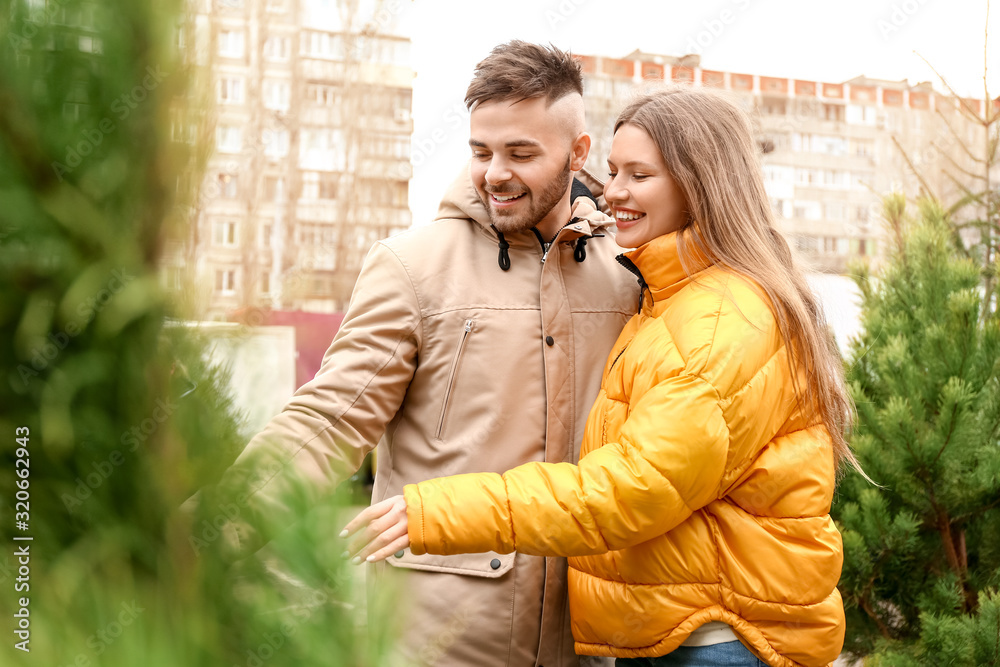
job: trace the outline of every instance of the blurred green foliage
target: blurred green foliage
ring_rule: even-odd
[[[191,105],[202,96],[190,86],[204,77],[174,45],[184,6],[177,0],[147,3],[130,0],[3,0],[0,4],[0,472],[0,615],[5,619],[0,664],[77,665],[378,665],[380,641],[361,640],[357,582],[339,557],[344,545],[332,537],[344,522],[342,505],[333,498],[256,558],[232,565],[219,558],[219,512],[239,511],[239,498],[212,498],[211,485],[242,448],[239,419],[226,392],[226,373],[205,363],[205,343],[183,326],[169,325],[172,307],[160,285],[157,262],[165,237],[183,238],[184,208],[196,195],[183,184],[200,182],[198,167],[210,147],[170,141],[172,119],[208,116]],[[15,524],[17,482],[30,498],[26,529]],[[195,513],[177,511],[186,498],[207,484],[206,501]],[[27,614],[31,639],[17,648],[17,613]],[[26,576],[14,552],[26,545],[30,554]],[[17,472],[17,457],[28,461],[27,487]],[[29,433],[17,452],[18,427]]]
[[[1000,583],[1000,321],[995,312],[985,315],[981,267],[956,247],[947,215],[936,202],[925,200],[912,220],[901,194],[886,198],[885,215],[894,245],[885,265],[876,275],[862,266],[857,280],[862,296],[862,334],[853,342],[847,375],[859,417],[851,442],[862,466],[882,488],[875,488],[855,473],[849,473],[839,488],[833,511],[844,537],[845,561],[840,587],[848,616],[847,650],[856,655],[870,655],[866,665],[946,665],[965,666],[1000,665],[1000,601],[995,592]]]

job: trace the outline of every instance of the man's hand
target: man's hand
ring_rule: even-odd
[[[380,561],[409,546],[405,498],[401,494],[386,499],[365,509],[347,525],[339,536],[351,539],[346,553],[353,556],[352,561],[357,565],[363,560],[370,562]]]

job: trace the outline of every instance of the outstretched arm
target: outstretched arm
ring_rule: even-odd
[[[254,552],[276,532],[294,522],[325,493],[333,492],[337,485],[358,469],[364,457],[376,444],[401,405],[416,367],[421,334],[419,308],[411,280],[397,256],[379,242],[369,253],[354,290],[349,310],[315,378],[297,391],[280,414],[273,418],[261,433],[255,437],[219,483],[223,497],[234,498],[241,514],[234,521],[239,544],[228,544],[234,559]]]
[[[535,463],[522,465],[502,475],[483,473],[440,478],[404,487],[405,500],[395,497],[366,510],[347,526],[345,533],[353,537],[349,550],[361,559],[379,560],[409,545],[414,553],[519,552],[538,555],[561,556],[597,554],[632,546],[668,531],[688,518],[692,512],[717,499],[729,452],[729,433],[715,389],[704,380],[687,374],[664,379],[637,400],[617,442],[609,443],[581,459],[579,465]]]

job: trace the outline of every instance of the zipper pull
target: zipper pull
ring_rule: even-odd
[[[464,331],[469,334],[472,330],[473,322],[474,321],[470,319],[465,321],[465,326]]]
[[[543,254],[541,258],[541,263],[544,264],[551,248],[552,244],[551,242],[546,242],[548,243],[543,243]]]

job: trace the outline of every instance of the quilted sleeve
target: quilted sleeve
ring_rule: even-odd
[[[717,496],[727,459],[729,434],[714,387],[696,375],[682,374],[669,377],[647,391],[633,405],[618,442],[609,443],[581,459],[579,465],[535,463],[522,465],[502,475],[483,473],[436,479],[404,487],[412,552],[446,554],[488,551],[567,556],[596,554],[637,544],[670,530]]]

